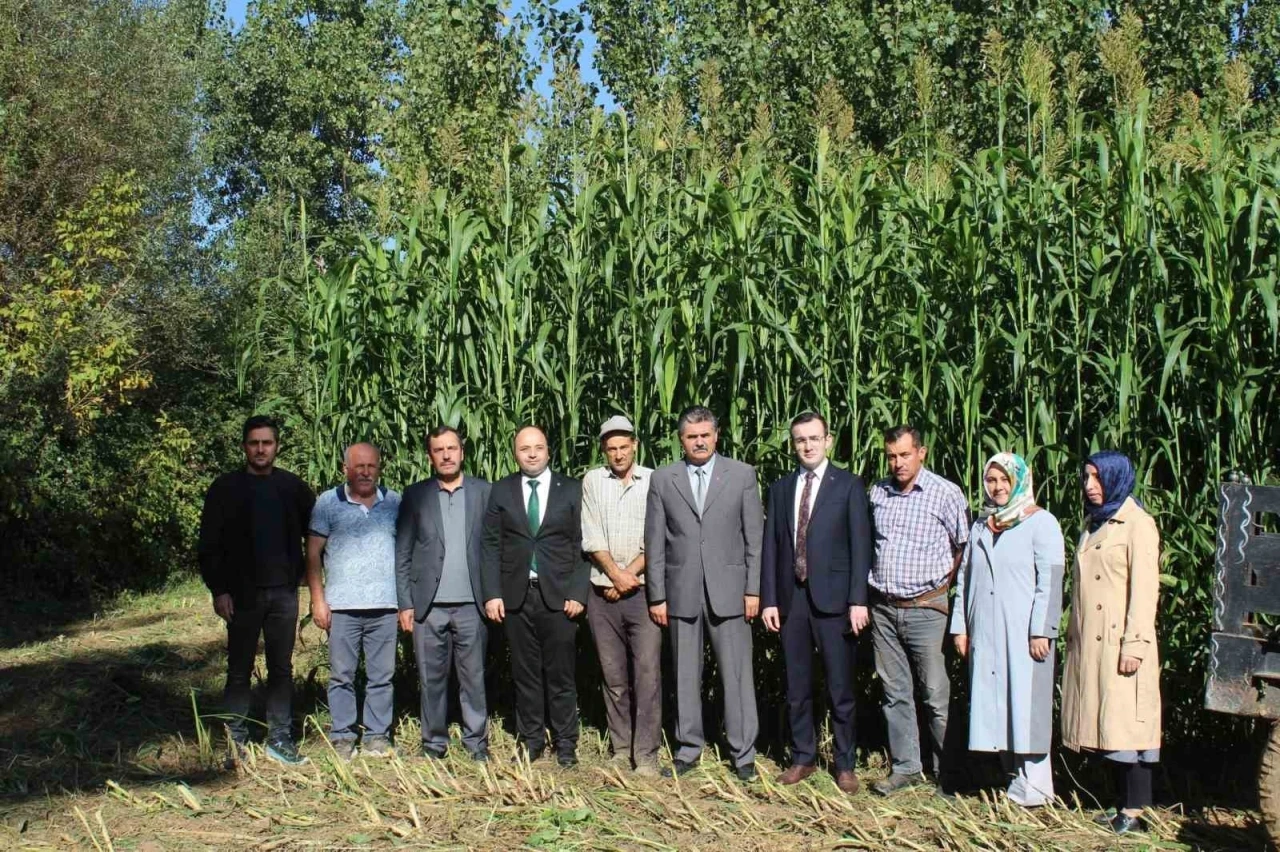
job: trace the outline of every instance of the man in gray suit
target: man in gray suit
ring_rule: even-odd
[[[440,426],[428,433],[427,446],[435,476],[410,486],[403,495],[397,521],[396,550],[397,595],[401,630],[412,633],[420,684],[422,749],[427,757],[444,758],[449,744],[447,731],[448,687],[451,664],[455,664],[459,681],[463,745],[476,761],[488,760],[487,711],[484,670],[488,628],[482,613],[480,558],[483,520],[490,492],[489,482],[462,474],[464,448],[462,436],[451,426]]]
[[[676,738],[678,745],[672,768],[665,775],[683,775],[697,766],[705,741],[702,722],[701,686],[703,669],[704,632],[709,635],[721,677],[727,738],[738,779],[749,781],[755,779],[755,743],[758,725],[753,679],[751,621],[759,612],[763,512],[753,467],[716,454],[719,431],[716,416],[704,406],[693,406],[683,411],[677,426],[685,458],[655,471],[650,480],[645,527],[645,551],[648,562],[646,588],[651,618],[661,627],[670,627],[677,689]]]

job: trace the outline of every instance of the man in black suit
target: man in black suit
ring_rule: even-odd
[[[492,486],[485,480],[463,475],[464,443],[459,431],[445,424],[429,432],[426,444],[435,476],[411,486],[403,493],[397,522],[396,545],[396,570],[400,628],[412,634],[420,684],[421,739],[424,756],[443,759],[448,749],[447,715],[450,666],[456,665],[460,690],[462,743],[475,761],[488,761],[487,710],[484,669],[488,630],[481,609],[483,599],[480,567],[483,521]]]
[[[493,485],[484,523],[481,573],[486,615],[493,621],[507,625],[515,690],[518,741],[524,758],[538,760],[547,745],[544,705],[548,708],[550,730],[560,766],[575,766],[579,725],[575,673],[575,642],[577,623],[589,594],[590,569],[582,554],[581,481],[550,471],[548,441],[541,428],[526,425],[515,436],[514,449],[519,471]]]
[[[813,707],[812,658],[815,644],[823,662],[831,707],[837,786],[848,795],[856,793],[853,672],[854,638],[868,626],[867,581],[871,565],[871,535],[866,492],[861,478],[830,465],[826,456],[834,441],[822,416],[808,411],[793,419],[790,432],[799,468],[770,487],[762,564],[762,619],[769,631],[780,632],[787,679],[787,699],[792,738],[792,764],[777,780],[784,785],[796,784],[816,772],[816,743]]]

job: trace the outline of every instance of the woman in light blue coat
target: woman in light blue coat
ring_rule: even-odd
[[[1061,614],[1064,565],[1064,541],[1057,519],[1035,504],[1031,473],[1023,458],[1009,452],[993,455],[984,468],[985,507],[970,534],[957,577],[957,592],[950,628],[958,652],[968,660],[970,676],[970,751],[998,752],[1010,779],[1007,795],[1012,802],[1028,807],[1042,805],[1054,799],[1050,746],[1053,728],[1054,646]]]

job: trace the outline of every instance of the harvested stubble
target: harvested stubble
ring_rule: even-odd
[[[301,849],[384,848],[499,849],[519,848],[768,850],[817,848],[992,850],[1150,848],[1256,849],[1259,836],[1249,814],[1218,812],[1187,818],[1174,809],[1158,812],[1150,838],[1117,840],[1089,822],[1091,811],[1076,804],[1024,812],[996,794],[945,801],[922,789],[884,801],[865,792],[846,798],[825,774],[795,788],[776,785],[779,766],[761,759],[761,781],[744,787],[709,753],[702,768],[681,780],[642,780],[610,763],[603,737],[584,731],[579,768],[561,771],[550,759],[513,765],[514,741],[495,723],[492,762],[477,766],[456,745],[443,762],[404,755],[387,760],[339,761],[319,732],[320,719],[308,717],[303,748],[312,763],[287,770],[265,759],[258,746],[234,769],[222,770],[221,736],[215,733],[213,754],[203,753],[190,716],[192,687],[209,696],[221,680],[221,656],[195,650],[219,645],[223,633],[194,582],[174,591],[133,601],[99,622],[63,627],[61,638],[0,650],[7,686],[0,760],[6,772],[0,847],[23,849]],[[42,726],[78,731],[71,747],[21,733],[20,718]],[[301,674],[321,656],[314,627],[305,627],[296,665]],[[151,682],[162,671],[168,691],[131,702],[127,684]],[[417,721],[406,717],[396,734],[400,743],[418,742]],[[127,727],[100,727],[136,707]],[[47,699],[53,685],[78,703]],[[863,776],[869,781],[883,771],[875,757]],[[73,753],[76,773],[55,766]]]

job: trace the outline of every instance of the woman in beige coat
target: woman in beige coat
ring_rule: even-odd
[[[1077,548],[1062,697],[1062,745],[1074,750],[1098,752],[1114,763],[1119,801],[1114,817],[1099,817],[1120,834],[1145,828],[1140,814],[1151,804],[1151,765],[1158,761],[1161,735],[1160,671],[1155,632],[1159,576],[1159,534],[1152,518],[1131,494],[1135,483],[1134,467],[1124,455],[1109,450],[1089,456],[1081,478],[1089,522]]]

